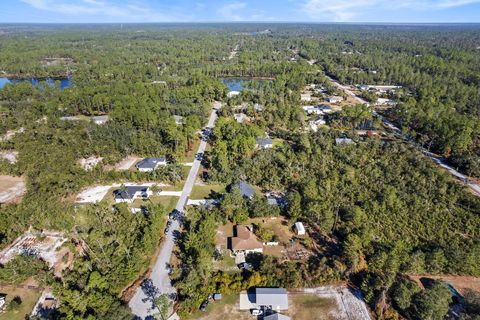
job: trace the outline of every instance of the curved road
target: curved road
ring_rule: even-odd
[[[450,174],[469,187],[476,196],[480,196],[480,185],[472,182],[471,183],[471,178],[459,172],[452,167],[448,165],[444,158],[431,152],[420,146],[415,143],[401,134],[401,130],[386,119],[382,117],[374,111],[374,115],[379,116],[382,120],[386,127],[392,130],[395,136],[416,146],[420,148],[420,149],[425,155],[431,159],[441,167],[447,170]],[[365,104],[370,105],[367,101],[358,96],[350,90],[348,86],[343,85],[331,78],[332,77],[326,76],[331,81],[333,85],[344,91],[344,92],[352,97],[361,104]]]
[[[177,292],[171,284],[168,268],[172,254],[174,245],[174,234],[179,232],[179,225],[178,219],[172,221],[170,229],[161,245],[161,249],[151,273],[150,278],[158,294],[169,294]],[[150,318],[159,311],[153,305],[151,299],[149,299],[143,289],[139,287],[130,301],[129,306],[136,317],[140,319]],[[182,214],[192,190],[201,164],[201,157],[196,157],[190,170],[183,189],[175,209]],[[217,111],[221,106],[220,102],[215,102],[207,124],[206,128],[213,128],[217,117]],[[206,148],[208,139],[203,138],[198,149],[197,154],[203,154]]]

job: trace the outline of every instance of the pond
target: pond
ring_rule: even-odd
[[[5,77],[0,77],[0,89],[2,89],[5,85],[10,83],[14,84],[22,82],[27,82],[33,84],[31,85],[36,85],[40,84],[41,85],[45,83],[50,86],[55,86],[58,80],[58,82],[59,88],[62,90],[73,85],[71,77],[58,79],[49,78],[40,80],[35,78],[31,79],[13,79]]]
[[[230,91],[241,91],[244,89],[251,89],[253,88],[258,89],[258,88],[272,83],[272,80],[264,79],[257,79],[237,78],[225,78],[220,80],[222,80],[222,81],[227,87]]]

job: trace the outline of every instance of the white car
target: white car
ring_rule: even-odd
[[[253,309],[252,308],[251,313],[253,316],[263,315],[263,310],[259,309]]]

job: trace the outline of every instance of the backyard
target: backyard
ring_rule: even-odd
[[[12,286],[6,286],[0,285],[0,293],[7,294],[6,301],[6,308],[4,312],[0,312],[0,320],[24,320],[31,312],[41,294],[41,292],[37,289],[19,288]],[[21,304],[12,305],[8,306],[16,296],[20,297]]]

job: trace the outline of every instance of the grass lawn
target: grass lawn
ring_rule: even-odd
[[[135,200],[131,207],[133,207],[137,208],[142,206],[143,205],[147,205],[150,201],[155,204],[161,204],[165,208],[167,213],[170,213],[175,207],[178,201],[179,197],[173,196],[152,196],[151,195],[150,200],[146,200],[140,199]]]
[[[4,293],[7,294],[6,302],[7,304],[6,311],[0,314],[0,320],[22,320],[26,319],[26,315],[29,315],[33,309],[34,306],[41,294],[42,293],[35,290],[30,289],[16,288],[8,286],[0,286],[0,293]],[[16,295],[20,297],[22,302],[21,304],[12,310],[9,310],[8,305]]]
[[[272,141],[273,148],[274,147],[281,146],[284,142],[284,140],[283,139],[275,138]]]
[[[224,185],[216,184],[208,184],[206,185],[195,185],[190,196],[190,199],[203,199],[208,198],[211,192],[211,191],[218,192],[222,192],[226,189]]]
[[[232,319],[239,320],[248,320],[255,319],[255,317],[252,317],[248,311],[240,311],[238,308],[239,298],[239,294],[234,294],[230,295],[224,295],[221,301],[212,301],[208,306],[205,312],[198,311],[192,314],[188,319],[205,320],[228,320]]]
[[[311,294],[289,294],[289,302],[290,306],[289,311],[285,313],[289,315],[293,318],[291,319],[300,320],[330,320],[337,319],[334,315],[338,312],[338,308],[334,299],[330,299],[321,297]]]

